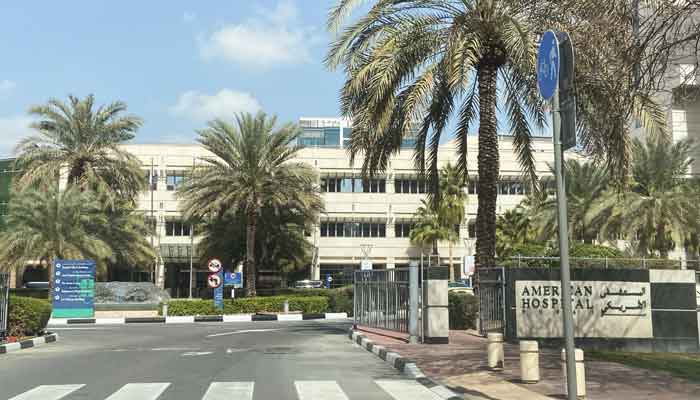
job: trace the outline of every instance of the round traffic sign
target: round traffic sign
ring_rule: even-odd
[[[557,37],[553,31],[547,31],[543,34],[538,53],[537,68],[537,74],[538,86],[540,93],[546,101],[552,98],[557,88],[559,73],[559,67],[560,63],[559,54],[559,47]]]
[[[222,264],[220,260],[216,259],[211,259],[208,263],[208,269],[213,273],[218,273],[222,268]]]
[[[207,279],[207,283],[210,288],[217,288],[222,285],[222,281],[221,277],[217,274],[210,274]]]

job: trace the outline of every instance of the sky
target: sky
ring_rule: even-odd
[[[9,0],[0,3],[0,157],[10,155],[18,139],[30,133],[26,126],[30,121],[27,111],[30,106],[44,103],[51,98],[65,99],[70,94],[82,97],[94,93],[98,105],[119,100],[128,103],[128,112],[144,119],[143,127],[138,131],[135,142],[192,142],[196,136],[195,130],[204,127],[207,120],[217,117],[231,118],[234,112],[263,110],[277,115],[281,121],[297,121],[300,116],[334,117],[338,115],[338,95],[343,79],[342,72],[328,71],[322,62],[332,35],[325,28],[326,15],[335,0],[233,0],[212,2],[123,0],[118,2],[100,0],[72,2],[28,2]]]

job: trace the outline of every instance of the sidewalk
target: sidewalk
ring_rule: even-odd
[[[424,374],[467,398],[493,400],[530,400],[563,399],[563,376],[559,359],[560,353],[554,349],[540,349],[540,367],[541,381],[536,384],[520,384],[520,378],[518,349],[516,345],[505,344],[505,370],[499,373],[489,371],[486,366],[486,339],[464,331],[451,331],[449,345],[410,345],[394,332],[390,333],[394,338],[383,336],[384,332],[364,328],[361,332],[375,343],[414,361]],[[700,399],[700,384],[673,377],[666,373],[635,368],[609,362],[586,361],[587,393],[588,400],[619,399],[650,399],[667,400]]]

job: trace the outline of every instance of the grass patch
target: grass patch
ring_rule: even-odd
[[[669,372],[674,376],[698,382],[700,382],[700,354],[682,353],[642,353],[599,351],[586,351],[586,359],[615,362],[635,367],[653,370],[657,370]]]

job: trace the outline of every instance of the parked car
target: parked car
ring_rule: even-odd
[[[323,281],[319,280],[300,280],[302,281],[297,281],[295,284],[295,288],[300,289],[322,288],[324,287],[323,285]]]
[[[470,284],[470,282],[459,280],[461,281],[454,281],[448,283],[448,293],[459,293],[474,294],[473,289]]]
[[[31,282],[26,282],[24,285],[25,288],[34,289],[48,289],[49,287],[49,282],[33,281]]]

